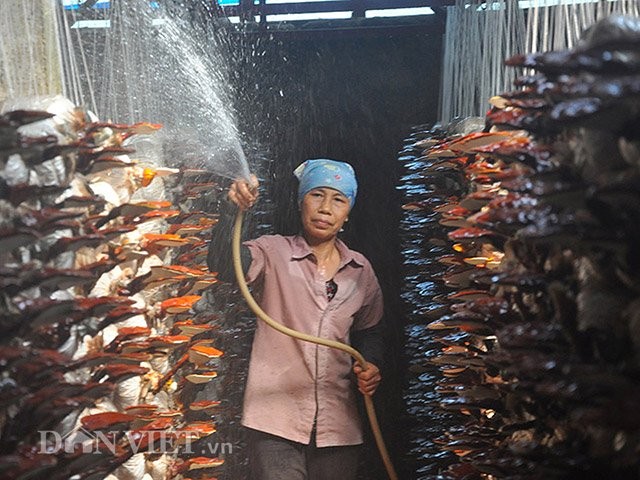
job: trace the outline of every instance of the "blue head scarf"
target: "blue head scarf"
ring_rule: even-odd
[[[304,162],[295,169],[293,173],[299,179],[298,198],[298,202],[301,203],[304,195],[314,188],[327,187],[337,190],[346,196],[349,201],[350,207],[354,205],[357,192],[357,183],[354,170],[348,163],[327,159],[312,159]]]

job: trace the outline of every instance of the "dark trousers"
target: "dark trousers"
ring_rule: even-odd
[[[251,470],[251,480],[356,480],[360,449],[360,445],[353,446],[317,447],[314,440],[308,445],[295,442],[276,436],[250,429],[248,429],[248,441],[249,459]]]

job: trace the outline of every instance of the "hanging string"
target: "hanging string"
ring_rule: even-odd
[[[0,5],[0,59],[2,63],[0,70],[0,102],[8,98],[13,98],[62,94],[62,75],[56,33],[54,0],[32,0],[28,2],[21,0],[1,0]]]
[[[76,58],[74,54],[74,48],[68,16],[60,3],[59,3],[58,10],[57,20],[59,24],[58,29],[60,33],[61,53],[63,58],[65,87],[66,94],[74,104],[79,105],[82,99],[82,89],[80,77],[80,71],[77,65]]]
[[[528,9],[521,8],[517,0],[482,1],[478,0],[456,0],[455,6],[447,7],[447,18],[444,46],[443,71],[439,118],[444,124],[458,117],[481,116],[488,107],[487,100],[491,97],[512,88],[513,79],[522,72],[502,67],[504,59],[519,53],[557,50],[575,47],[584,29],[613,13],[640,16],[640,2],[636,0],[597,1],[581,0],[533,0],[526,2]]]
[[[87,57],[85,53],[85,49],[82,41],[80,35],[80,29],[76,29],[76,42],[77,48],[80,54],[80,58],[82,62],[83,71],[88,72],[90,71],[88,66]],[[86,82],[87,88],[89,92],[89,98],[84,101],[88,100],[92,110],[95,112],[97,107],[95,99],[94,90],[94,86],[92,81]],[[77,82],[80,88],[82,87],[82,83],[80,82],[79,77]],[[84,96],[81,89],[80,91],[80,97],[84,99],[85,95]]]
[[[457,0],[456,5],[448,8],[447,27],[445,38],[440,118],[446,123],[456,117],[476,116],[484,114],[488,106],[487,99],[494,94],[507,88],[513,80],[517,72],[505,72],[503,65],[504,58],[525,50],[524,38],[525,24],[525,17],[516,0],[501,0],[490,2]]]

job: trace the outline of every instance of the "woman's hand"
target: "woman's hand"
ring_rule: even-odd
[[[379,368],[374,364],[367,362],[365,370],[360,365],[356,363],[353,368],[353,371],[357,377],[358,390],[365,395],[372,396],[375,392],[381,380],[381,376]]]
[[[235,180],[232,184],[229,190],[228,195],[229,200],[238,206],[241,210],[246,211],[254,205],[258,197],[258,189],[259,183],[257,177],[253,174],[250,175],[250,180],[242,179]]]

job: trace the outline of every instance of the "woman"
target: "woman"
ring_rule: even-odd
[[[246,274],[247,280],[258,293],[260,306],[276,321],[301,332],[353,344],[369,360],[366,369],[354,364],[349,355],[340,351],[290,338],[258,321],[254,339],[244,400],[242,424],[249,429],[249,454],[253,480],[355,479],[362,434],[353,385],[354,376],[361,394],[373,395],[381,379],[379,367],[382,345],[379,323],[383,312],[382,294],[372,267],[364,256],[350,249],[337,237],[348,217],[355,200],[357,187],[354,171],[349,164],[332,160],[307,160],[294,171],[299,180],[298,200],[303,234],[291,236],[268,235],[245,243],[244,258],[250,252],[250,265]],[[229,189],[228,199],[243,210],[251,209],[258,197],[258,181],[254,175],[250,180],[236,180]],[[218,225],[215,242],[220,246],[221,235],[227,230],[228,218]],[[219,271],[227,269],[210,254],[210,269]]]

